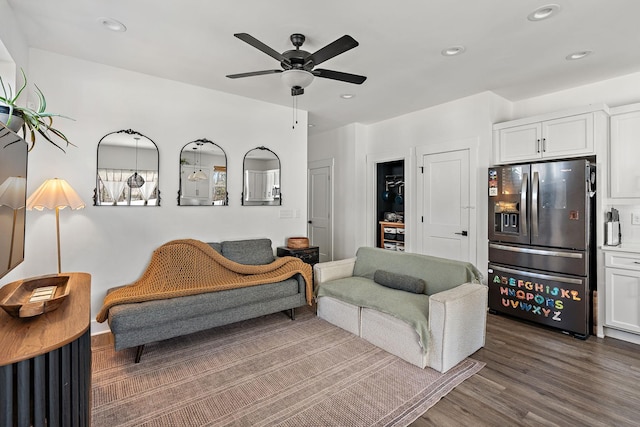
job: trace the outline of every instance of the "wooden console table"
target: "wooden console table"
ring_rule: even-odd
[[[56,310],[30,318],[14,318],[0,308],[0,405],[0,426],[90,426],[91,360],[90,331],[90,298],[91,276],[86,273],[64,273],[43,277],[69,276],[70,293],[65,302]],[[7,284],[0,291],[0,301],[23,282],[31,278]]]

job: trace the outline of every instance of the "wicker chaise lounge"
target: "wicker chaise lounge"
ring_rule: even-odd
[[[209,244],[193,240],[180,240],[167,243],[154,251],[150,265],[139,280],[130,285],[109,290],[102,309],[96,318],[100,322],[108,320],[116,350],[137,347],[135,362],[139,363],[145,344],[281,311],[289,310],[292,320],[295,315],[295,308],[311,303],[311,267],[297,258],[289,257],[275,259],[270,239],[252,239]]]

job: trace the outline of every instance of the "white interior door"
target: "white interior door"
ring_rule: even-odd
[[[308,211],[308,237],[312,246],[319,246],[319,261],[324,262],[332,260],[333,237],[331,220],[332,214],[332,188],[331,184],[332,166],[332,160],[326,161],[318,161],[310,163],[308,175],[308,198],[309,202]]]
[[[471,262],[469,226],[469,150],[456,150],[447,152],[423,155],[423,162],[422,187],[423,191],[422,204],[422,253],[434,256]]]

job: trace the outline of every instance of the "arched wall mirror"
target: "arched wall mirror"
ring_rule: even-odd
[[[220,146],[207,139],[200,139],[186,144],[182,149],[180,155],[180,181],[178,195],[178,206],[208,206],[217,205],[224,206],[228,205],[227,184],[227,161],[226,154]]]
[[[157,146],[152,140],[138,132],[130,129],[109,133],[98,142],[96,188],[94,192],[94,206],[160,206],[159,173],[159,154]]]
[[[279,157],[271,150],[263,146],[251,150],[246,153],[243,162],[243,185],[242,204],[246,206],[281,205],[282,197],[280,185],[280,175],[281,167]]]

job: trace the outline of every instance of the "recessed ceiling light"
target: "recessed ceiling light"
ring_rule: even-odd
[[[100,17],[99,19],[98,17],[98,22],[105,28],[111,31],[118,32],[124,32],[127,30],[126,26],[122,23],[112,18],[104,17]]]
[[[556,4],[551,4],[543,6],[538,8],[528,15],[527,19],[531,21],[538,21],[546,19],[556,14],[560,11],[560,6]]]
[[[355,97],[355,95],[354,94],[350,94],[346,93],[348,94],[341,94],[340,97],[344,99],[351,99]]]
[[[463,46],[459,45],[460,46],[453,46],[446,48],[441,51],[442,56],[453,56],[461,54],[467,49]]]
[[[593,51],[589,50],[582,50],[584,51],[580,51],[574,52],[566,56],[565,60],[576,60],[581,59],[593,53]]]

